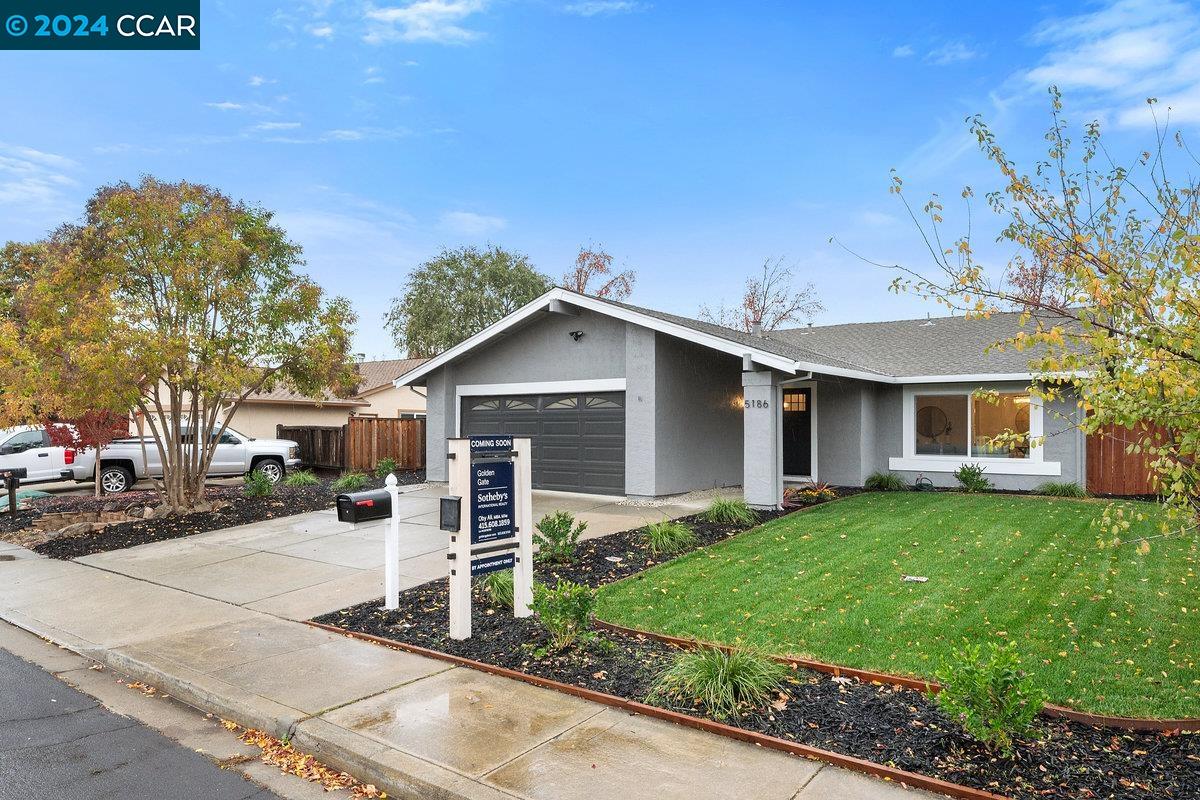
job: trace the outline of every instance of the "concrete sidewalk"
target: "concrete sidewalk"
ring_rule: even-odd
[[[920,794],[842,770],[624,712],[544,689],[324,632],[257,609],[83,563],[48,560],[14,546],[0,544],[0,576],[0,617],[163,690],[203,710],[292,739],[298,747],[401,798],[518,798],[560,800],[621,796],[629,800],[756,798],[810,800],[817,798],[862,798],[896,800]]]

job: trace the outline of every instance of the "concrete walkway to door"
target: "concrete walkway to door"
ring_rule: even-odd
[[[79,562],[204,597],[295,620],[303,620],[382,596],[386,520],[352,526],[338,521],[333,510],[291,516],[79,558]],[[402,487],[399,503],[400,525],[401,590],[447,575],[447,534],[438,528],[438,498],[447,492],[442,485]],[[613,498],[538,491],[534,492],[534,519],[557,510],[567,510],[588,523],[587,536],[602,535],[641,526],[649,522],[693,514],[706,507],[713,494],[687,496],[676,503],[651,507],[626,505]]]

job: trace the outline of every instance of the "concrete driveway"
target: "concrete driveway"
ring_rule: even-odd
[[[382,596],[386,520],[355,526],[338,522],[333,509],[292,516],[79,558],[82,563],[164,586],[289,619],[301,620]],[[447,534],[438,529],[438,498],[446,492],[442,486],[403,487],[398,507],[401,518],[400,570],[402,590],[446,575]],[[567,510],[588,523],[588,537],[639,527],[652,521],[689,515],[705,508],[714,493],[685,497],[672,504],[652,507],[626,505],[613,498],[534,491],[534,519],[557,510]]]

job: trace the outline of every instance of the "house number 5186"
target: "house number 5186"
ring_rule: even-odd
[[[748,409],[753,408],[769,408],[769,401],[765,400],[758,399],[754,400],[744,400],[744,408]]]

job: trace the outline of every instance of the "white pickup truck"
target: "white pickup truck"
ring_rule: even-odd
[[[49,438],[43,429],[34,425],[0,431],[0,471],[14,467],[25,467],[27,476],[22,483],[64,480],[93,481],[96,459],[95,451],[51,446]],[[212,477],[242,475],[257,470],[274,483],[282,479],[288,470],[298,468],[301,463],[298,443],[289,440],[254,439],[227,428],[216,445],[208,475]],[[162,467],[157,448],[151,436],[145,439],[145,466],[141,440],[136,437],[115,440],[100,452],[101,486],[105,493],[113,494],[128,491],[136,481],[148,477],[162,477]]]

